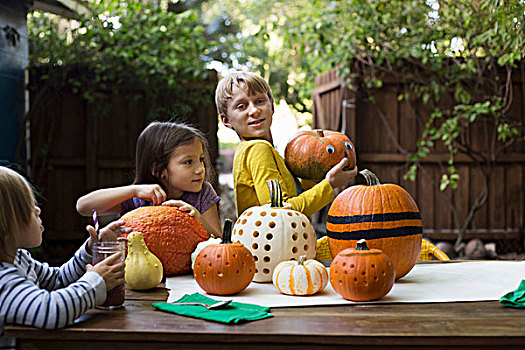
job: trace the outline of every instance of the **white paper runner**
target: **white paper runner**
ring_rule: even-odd
[[[479,301],[498,300],[506,293],[516,289],[525,277],[525,261],[477,261],[475,262],[460,262],[429,264],[417,264],[409,274],[397,282],[388,295],[379,300],[365,303],[413,303],[446,302]],[[232,296],[222,296],[208,295],[212,298],[219,300],[232,299],[237,302],[249,303],[271,307],[283,307],[348,304],[359,304],[344,299],[334,291],[329,283],[325,290],[312,296],[290,296],[281,294],[271,283],[258,283],[252,282],[244,291]],[[192,275],[185,275],[167,278],[166,285],[169,291],[168,303],[174,301],[186,294],[191,294],[197,292],[207,295],[197,284]]]

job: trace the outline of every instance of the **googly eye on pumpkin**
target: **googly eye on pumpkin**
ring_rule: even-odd
[[[348,150],[352,150],[353,146],[348,142],[345,142],[345,145]]]
[[[330,145],[326,147],[326,149],[329,154],[333,154],[335,151],[334,147],[331,145]]]

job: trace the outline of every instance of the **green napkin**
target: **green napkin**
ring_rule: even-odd
[[[525,307],[525,280],[522,280],[518,288],[514,291],[510,292],[506,294],[500,299],[500,303],[506,306],[515,307],[522,308],[520,307]]]
[[[274,316],[268,312],[270,307],[264,307],[252,304],[233,302],[219,309],[209,310],[202,306],[196,305],[175,305],[171,303],[163,302],[157,303],[151,305],[160,310],[182,315],[223,323],[229,323],[234,324],[258,320]],[[181,298],[174,302],[196,302],[208,304],[213,304],[219,301],[207,297],[198,293],[195,293],[190,295],[186,294]]]

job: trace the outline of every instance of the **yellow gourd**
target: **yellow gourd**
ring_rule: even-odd
[[[150,252],[145,243],[143,236],[141,232],[133,232],[127,236],[128,242],[128,251],[125,263],[125,280],[129,287],[136,290],[144,290],[153,288],[161,282],[163,275],[163,269],[161,261],[156,256]]]

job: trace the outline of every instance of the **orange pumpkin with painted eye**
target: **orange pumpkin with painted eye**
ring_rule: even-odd
[[[339,132],[327,130],[316,129],[311,131],[302,131],[295,135],[288,143],[285,149],[285,162],[287,166],[293,174],[300,178],[318,182],[322,180],[330,169],[341,161],[346,156],[349,160],[349,165],[345,168],[350,169],[354,168],[356,161],[356,153],[353,144],[345,134]]]

